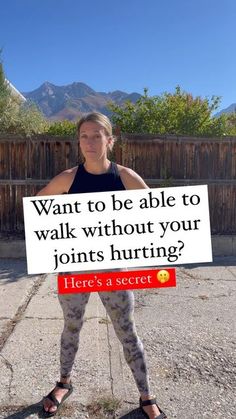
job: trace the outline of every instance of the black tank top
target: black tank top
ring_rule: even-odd
[[[122,183],[116,163],[111,162],[109,168],[107,172],[102,174],[92,174],[86,171],[83,164],[79,165],[75,176],[73,181],[68,191],[68,194],[79,193],[98,192],[102,192],[118,190],[124,190],[126,189]]]

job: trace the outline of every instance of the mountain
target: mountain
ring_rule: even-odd
[[[119,90],[107,93],[103,92],[97,92],[87,85],[78,81],[65,86],[57,86],[49,82],[45,82],[38,88],[30,92],[26,92],[22,93],[26,98],[35,103],[36,103],[46,117],[51,120],[60,120],[65,119],[72,120],[76,120],[81,114],[96,111],[103,113],[109,116],[111,113],[107,107],[108,102],[112,101],[119,105],[123,104],[126,100],[130,100],[131,102],[135,103],[141,95],[137,93],[133,93],[129,94]]]
[[[226,108],[215,114],[214,116],[217,117],[224,113],[232,113],[236,112],[236,103],[234,103],[232,104]]]

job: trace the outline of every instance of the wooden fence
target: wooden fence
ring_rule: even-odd
[[[113,158],[116,162],[132,168],[142,176],[150,187],[169,186],[181,186],[199,184],[207,184],[209,188],[209,200],[212,234],[236,234],[236,138],[231,137],[214,139],[204,138],[145,135],[129,135],[121,135],[115,147]],[[37,136],[33,138],[18,138],[9,135],[0,137],[0,235],[23,235],[24,230],[22,204],[22,196],[34,196],[51,178],[65,169],[76,165],[82,161],[76,140],[72,138],[68,138]]]

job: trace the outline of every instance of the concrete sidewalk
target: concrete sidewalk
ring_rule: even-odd
[[[216,259],[213,264],[197,266],[181,266],[177,268],[177,288],[135,290],[135,316],[138,333],[143,342],[145,348],[152,390],[169,419],[217,419],[236,418],[235,395],[235,383],[236,323],[235,318],[236,296],[236,258]],[[0,366],[1,376],[0,399],[0,418],[35,418],[42,417],[41,404],[42,397],[50,391],[59,377],[59,343],[63,322],[62,312],[57,299],[56,275],[28,276],[24,259],[1,259],[0,264]],[[105,418],[140,419],[144,417],[138,408],[138,393],[132,374],[125,362],[121,345],[115,335],[113,328],[97,293],[91,293],[89,302],[86,308],[85,321],[81,334],[80,346],[74,368],[73,378],[74,392],[65,403],[56,418]]]

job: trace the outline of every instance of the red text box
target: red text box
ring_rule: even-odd
[[[174,287],[176,286],[176,274],[174,268],[166,268],[161,269],[126,271],[104,272],[84,274],[68,274],[58,275],[58,294],[65,294],[87,292],[113,291],[122,290],[155,288]]]

